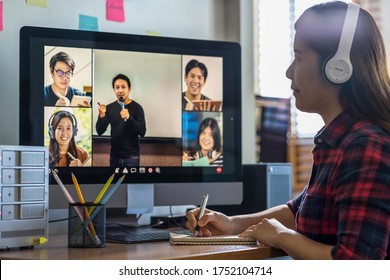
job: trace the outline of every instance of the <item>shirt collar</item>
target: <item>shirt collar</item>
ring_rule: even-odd
[[[326,126],[325,126],[318,132],[314,138],[314,143],[317,145],[325,142],[331,146],[335,146],[336,144],[357,120],[347,112],[343,111],[334,119]]]

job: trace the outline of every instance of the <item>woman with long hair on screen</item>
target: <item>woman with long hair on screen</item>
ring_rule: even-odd
[[[75,167],[85,165],[89,158],[88,152],[84,149],[76,145],[75,138],[78,132],[77,121],[76,117],[68,111],[61,110],[56,112],[50,117],[48,125],[48,131],[50,139],[49,146],[49,153],[50,157],[49,164],[50,167],[68,167],[66,166]]]
[[[200,124],[199,126],[195,148],[189,152],[183,152],[183,161],[189,161],[198,160],[202,158],[207,158],[208,164],[214,166],[223,166],[222,139],[218,123],[214,118],[205,118]]]
[[[355,4],[338,1],[316,5],[306,10],[295,24],[294,59],[285,74],[291,81],[291,87],[296,100],[296,107],[304,112],[318,113],[326,125],[314,136],[313,162],[311,178],[301,194],[284,205],[277,206],[258,213],[229,217],[221,213],[208,210],[198,222],[199,209],[187,212],[188,226],[193,232],[198,224],[200,228],[199,236],[205,236],[223,234],[238,234],[242,236],[255,238],[260,242],[281,249],[294,259],[390,259],[390,81],[384,43],[378,27],[370,14]],[[338,47],[346,15],[358,15],[350,55],[353,71],[347,71],[346,58],[336,61],[342,65],[335,67],[326,62],[335,54]],[[338,82],[345,72],[353,75]],[[351,17],[346,20],[347,25],[351,23]]]

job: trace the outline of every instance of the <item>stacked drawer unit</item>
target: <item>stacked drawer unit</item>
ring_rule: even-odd
[[[48,156],[48,152],[46,147],[25,146],[0,146],[0,188],[1,192],[0,205],[0,249],[16,247],[26,247],[38,245],[44,243],[48,237],[48,183],[49,179]]]

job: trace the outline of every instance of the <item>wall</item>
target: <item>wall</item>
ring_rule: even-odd
[[[200,0],[196,1],[184,0],[125,0],[126,22],[120,23],[105,20],[105,0],[48,0],[48,9],[24,4],[26,0],[3,0],[4,10],[4,29],[0,34],[0,94],[1,98],[0,107],[0,145],[17,145],[19,136],[18,126],[19,118],[19,29],[24,25],[72,29],[78,29],[78,20],[79,14],[97,17],[100,31],[139,34],[143,35],[150,31],[159,32],[162,36],[201,39],[236,41],[240,42],[243,50],[243,75],[243,113],[243,149],[243,163],[254,162],[255,148],[253,79],[251,80],[253,66],[251,62],[253,55],[251,39],[252,20],[252,1],[240,0]]]

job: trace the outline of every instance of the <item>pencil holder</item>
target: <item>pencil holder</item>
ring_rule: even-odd
[[[68,239],[68,247],[81,248],[98,248],[105,247],[106,223],[106,209],[105,204],[97,203],[98,204],[90,203],[74,203],[69,205]]]

